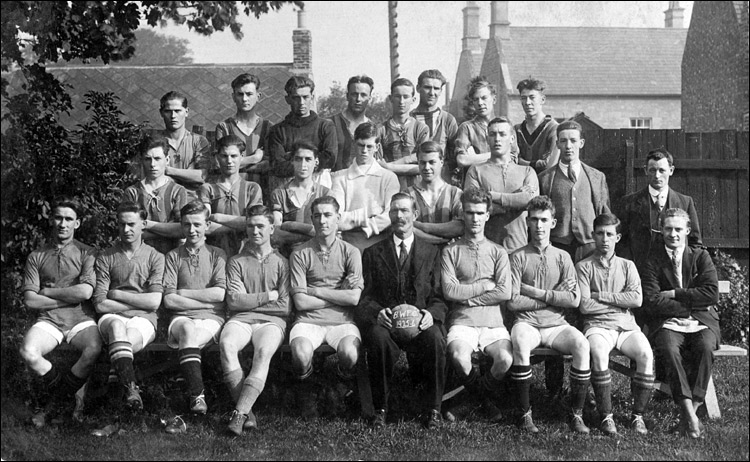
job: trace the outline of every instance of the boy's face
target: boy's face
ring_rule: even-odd
[[[332,204],[323,203],[315,206],[312,211],[312,222],[316,232],[316,236],[327,237],[331,235],[335,235],[338,230],[338,224],[340,219],[340,215]]]
[[[167,131],[175,131],[184,128],[187,116],[189,111],[188,108],[184,107],[180,99],[167,100],[164,106],[160,109],[160,113],[163,119]]]
[[[157,147],[150,149],[142,156],[141,160],[144,173],[147,179],[152,180],[158,179],[164,175],[168,164],[168,158],[161,147]]]
[[[355,83],[350,85],[349,85],[346,96],[347,102],[347,106],[350,112],[356,115],[364,113],[371,99],[372,88],[366,83]]]
[[[545,209],[547,210],[533,210],[529,212],[526,219],[530,237],[533,244],[539,245],[548,242],[551,231],[556,225],[556,220],[552,215],[551,210]]]
[[[443,167],[443,160],[441,160],[438,152],[420,152],[418,155],[418,162],[420,174],[425,182],[430,183],[440,177]]]
[[[230,176],[239,171],[242,154],[239,149],[239,147],[235,145],[231,145],[220,149],[216,155],[219,166],[223,175]]]
[[[402,239],[412,234],[413,230],[413,223],[416,218],[417,214],[413,207],[411,200],[404,198],[390,202],[389,216],[391,223],[392,230],[398,237]]]
[[[53,229],[53,235],[58,242],[63,242],[73,238],[75,230],[79,228],[80,224],[80,218],[79,220],[76,213],[73,209],[66,207],[56,207],[50,217],[50,223]]]
[[[143,220],[137,212],[124,212],[119,214],[118,215],[117,222],[118,234],[120,239],[123,244],[132,244],[140,242],[143,230],[145,226],[145,220]]]
[[[687,241],[687,237],[692,229],[688,225],[688,220],[683,217],[666,217],[662,224],[662,234],[666,247],[672,250],[685,247]]]
[[[645,171],[650,186],[658,191],[662,190],[668,186],[670,178],[674,172],[674,166],[670,166],[668,159],[664,158],[657,160],[649,159]]]
[[[233,90],[232,97],[238,111],[243,112],[249,112],[254,108],[258,101],[260,95],[254,83],[248,83]]]
[[[376,141],[376,137],[365,139],[355,139],[355,153],[356,155],[355,160],[359,166],[368,166],[373,162],[375,153],[378,148],[378,144]]]
[[[256,247],[260,247],[269,242],[274,230],[274,226],[265,215],[257,215],[246,218],[246,233],[250,244]]]
[[[396,86],[393,90],[389,98],[392,106],[392,112],[394,116],[400,116],[408,113],[410,110],[415,100],[414,89],[409,86]]]
[[[193,245],[197,245],[203,242],[208,225],[208,222],[204,213],[198,213],[196,214],[190,214],[181,217],[181,229],[187,244]]]
[[[464,227],[466,233],[471,236],[483,236],[486,223],[491,216],[486,203],[464,203],[463,207],[464,207],[463,213]]]
[[[508,122],[491,124],[488,128],[488,139],[490,146],[492,156],[497,157],[509,154],[514,140],[515,140],[515,131]]]
[[[546,100],[546,96],[537,90],[523,89],[520,94],[520,98],[523,109],[527,117],[533,117],[542,112],[542,107]]]
[[[417,90],[420,96],[420,104],[429,108],[433,108],[437,106],[443,90],[443,84],[439,79],[429,78],[424,78],[421,83],[417,86]]]
[[[581,134],[578,130],[572,129],[561,131],[558,136],[557,145],[560,152],[560,160],[567,164],[579,160],[580,150],[584,145],[584,140],[581,136]]]
[[[496,101],[496,97],[492,93],[490,89],[486,87],[483,87],[475,91],[471,101],[476,114],[477,116],[488,117],[494,112],[494,105]]]
[[[313,152],[307,149],[298,149],[294,154],[292,158],[292,163],[294,170],[294,174],[297,179],[302,180],[306,179],[312,176],[316,167],[318,164],[318,160],[313,153]]]
[[[617,232],[615,225],[605,225],[601,226],[597,226],[594,230],[593,236],[597,252],[601,255],[609,257],[614,254],[616,243],[620,241],[621,237],[621,234]]]
[[[314,95],[310,87],[302,87],[297,89],[285,97],[286,101],[289,105],[293,114],[298,117],[308,117],[310,114],[314,100]]]

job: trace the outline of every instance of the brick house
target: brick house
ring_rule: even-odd
[[[464,9],[464,34],[459,65],[449,110],[459,119],[463,119],[463,108],[467,85],[472,76],[485,75],[496,87],[498,92],[497,115],[507,115],[516,123],[525,118],[515,89],[517,83],[530,75],[547,82],[547,101],[544,111],[558,119],[569,119],[581,111],[603,128],[680,128],[680,66],[687,30],[682,27],[682,9],[673,4],[666,12],[665,28],[561,27],[511,27],[508,15],[508,1],[491,1],[491,21],[489,39],[479,38],[479,2],[469,1]],[[577,59],[569,65],[560,65],[560,58],[573,56]],[[528,44],[538,44],[531,52]]]
[[[748,1],[719,1],[715,2],[699,1],[694,3],[692,19],[688,32],[682,63],[682,128],[688,132],[704,132],[730,129],[748,131],[748,85],[748,75],[750,71],[748,63]]]

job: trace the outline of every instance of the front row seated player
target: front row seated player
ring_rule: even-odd
[[[143,405],[133,366],[133,355],[144,348],[155,339],[157,320],[157,310],[161,303],[163,288],[164,256],[142,240],[147,214],[138,203],[126,201],[119,205],[116,212],[119,240],[111,247],[100,254],[95,263],[96,285],[93,295],[93,302],[97,312],[101,315],[98,324],[102,338],[107,346],[111,363],[120,382],[126,389],[125,401],[133,410],[141,410]]]
[[[226,277],[225,278],[226,254],[222,249],[206,244],[205,236],[209,225],[209,209],[199,200],[193,200],[180,209],[182,233],[186,242],[167,254],[163,278],[164,296],[164,307],[170,314],[167,345],[178,350],[180,370],[186,380],[189,397],[189,411],[196,414],[205,414],[207,410],[201,366],[202,362],[201,350],[211,342],[217,342],[224,321]],[[183,433],[186,429],[186,425],[180,416],[175,416],[164,429],[168,433]]]
[[[29,255],[25,268],[22,288],[25,307],[38,313],[37,322],[27,331],[19,353],[30,370],[41,379],[41,385],[44,390],[37,404],[39,408],[31,419],[37,427],[45,426],[46,416],[53,402],[50,392],[68,400],[84,385],[101,351],[101,340],[94,318],[94,313],[88,301],[92,295],[96,280],[94,273],[95,250],[75,239],[75,232],[81,225],[81,205],[70,197],[57,197],[52,205],[50,216],[50,236],[48,241]],[[44,357],[65,340],[82,354],[69,371],[63,372]]]
[[[653,353],[648,340],[637,324],[632,310],[639,308],[643,302],[640,278],[634,262],[615,255],[615,245],[620,239],[620,220],[613,214],[605,213],[596,217],[593,223],[594,254],[575,264],[581,296],[580,309],[582,314],[584,334],[590,343],[592,366],[592,384],[598,410],[602,419],[600,429],[606,434],[612,435],[617,433],[612,411],[612,380],[609,368],[609,354],[615,348],[636,363],[636,372],[632,382],[633,398],[631,428],[641,434],[647,434],[647,429],[643,420],[643,415],[653,390],[654,379],[653,370]]]
[[[359,301],[363,287],[361,255],[357,248],[337,237],[338,227],[341,217],[337,200],[329,195],[314,199],[311,207],[316,236],[298,247],[292,252],[289,263],[291,276],[290,289],[296,312],[295,321],[289,335],[293,372],[300,383],[313,373],[312,359],[315,350],[324,343],[335,349],[338,357],[338,373],[343,378],[353,377],[352,371],[357,363],[362,336],[354,322],[354,310]],[[317,412],[309,399],[313,397],[308,383],[298,396],[301,401],[300,405],[310,417]]]
[[[273,215],[270,209],[262,205],[252,205],[246,211],[246,226],[247,240],[242,251],[230,259],[227,268],[227,303],[229,311],[229,318],[221,334],[220,344],[221,360],[225,383],[235,404],[228,426],[228,431],[238,436],[246,429],[255,429],[258,425],[252,408],[265,386],[271,359],[283,342],[291,308],[289,296],[289,273],[288,262],[278,251],[273,249],[270,242],[274,230]],[[246,377],[243,372],[238,355],[251,341],[253,346],[252,367]]]
[[[554,203],[546,196],[537,196],[529,202],[526,220],[529,231],[529,244],[517,250],[511,255],[512,297],[507,306],[515,315],[511,336],[513,347],[513,364],[510,377],[517,383],[518,401],[522,414],[519,425],[525,431],[535,433],[539,431],[532,419],[529,394],[531,375],[530,351],[541,345],[572,356],[572,366],[570,371],[572,416],[570,421],[571,429],[578,433],[589,433],[589,429],[584,423],[582,414],[590,379],[590,352],[589,343],[581,332],[566,321],[564,315],[565,309],[579,309],[580,295],[575,269],[569,253],[550,245],[550,232],[556,225]]]

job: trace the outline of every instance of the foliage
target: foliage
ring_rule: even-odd
[[[135,31],[135,51],[132,57],[124,62],[113,62],[112,65],[157,65],[161,64],[178,65],[192,64],[193,60],[188,40],[160,34],[151,29],[139,29]],[[79,59],[75,59],[68,62],[58,62],[56,66],[76,65],[80,65],[84,62]],[[91,60],[99,65],[103,63],[101,59]]]
[[[330,94],[317,99],[317,103],[318,115],[324,118],[329,118],[345,110],[347,106],[346,93],[347,90],[339,82],[335,82],[330,89]],[[385,99],[380,99],[374,96],[370,101],[366,113],[369,118],[376,122],[382,122],[391,116],[391,110],[390,103]]]
[[[50,204],[55,196],[62,194],[78,197],[85,210],[81,227],[77,232],[78,238],[99,248],[107,247],[116,234],[112,212],[116,208],[122,189],[136,180],[125,171],[141,136],[141,128],[123,120],[117,105],[117,97],[111,93],[88,92],[84,98],[85,107],[91,114],[90,121],[74,130],[67,130],[58,123],[54,111],[35,109],[29,94],[20,94],[8,99],[8,113],[3,121],[10,126],[2,138],[1,166],[3,191],[1,204],[2,298],[2,309],[4,322],[8,313],[24,313],[19,292],[25,261],[29,253],[43,241],[47,231]]]
[[[739,344],[747,349],[750,325],[749,294],[748,267],[740,266],[732,256],[717,249],[713,253],[713,261],[717,271],[719,280],[729,280],[731,288],[729,294],[721,295],[717,307],[720,317],[721,334],[723,342]]]

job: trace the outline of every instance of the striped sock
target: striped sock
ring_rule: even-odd
[[[265,381],[255,377],[248,376],[245,380],[235,409],[242,414],[248,414],[251,410],[257,399],[262,392],[265,386]]]
[[[636,372],[636,373],[632,381],[634,398],[633,409],[633,414],[638,415],[642,415],[646,408],[653,392],[655,376],[652,374],[645,374]]]
[[[597,408],[601,415],[605,416],[612,413],[612,402],[611,398],[612,386],[612,380],[611,373],[608,369],[603,371],[592,371],[591,377],[591,381],[594,392],[596,398]]]
[[[110,360],[118,376],[121,383],[127,385],[135,381],[135,375],[133,365],[133,358],[132,343],[125,341],[114,341],[109,344],[108,349]]]
[[[179,361],[180,369],[187,382],[188,393],[192,397],[200,396],[204,389],[204,385],[202,377],[201,363],[201,353],[199,348],[185,348],[179,350]]]
[[[581,370],[571,367],[570,372],[571,394],[571,406],[575,414],[576,413],[583,410],[584,404],[587,396],[589,383],[591,378],[591,370]]]
[[[238,369],[226,372],[223,375],[223,381],[227,386],[231,395],[233,402],[237,403],[239,399],[242,387],[243,379],[244,375],[242,369]]]
[[[529,394],[532,375],[531,366],[519,366],[513,365],[510,369],[511,378],[515,384],[517,389],[520,408],[524,414],[530,409],[530,398]]]

